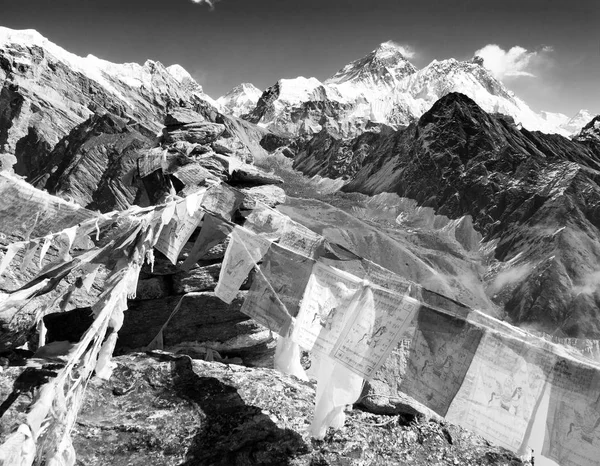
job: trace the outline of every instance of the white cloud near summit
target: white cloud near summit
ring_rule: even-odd
[[[522,77],[536,77],[532,71],[533,67],[548,58],[548,54],[553,51],[552,47],[546,46],[536,51],[530,51],[520,46],[515,46],[506,51],[496,44],[489,44],[484,47],[476,51],[475,55],[480,56],[484,61],[483,65],[493,73],[498,79]]]
[[[394,44],[400,51],[405,58],[410,59],[415,58],[416,54],[415,50],[410,46],[404,44],[400,44],[392,41]]]
[[[214,4],[220,0],[191,0],[193,3],[198,4],[205,4],[209,5],[212,10],[214,8]]]

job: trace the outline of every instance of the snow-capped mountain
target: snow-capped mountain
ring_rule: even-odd
[[[576,134],[584,127],[593,119],[595,115],[588,110],[582,109],[575,115],[561,124],[561,128],[562,128],[571,135]]]
[[[204,93],[201,86],[179,65],[164,67],[161,63],[149,60],[142,65],[133,63],[115,64],[91,55],[80,57],[67,51],[50,41],[34,30],[16,30],[0,27],[0,106],[3,110],[0,115],[0,127],[8,129],[0,133],[0,151],[14,154],[18,161],[16,167],[17,173],[26,174],[42,160],[62,137],[93,114],[108,111],[118,116],[135,120],[155,133],[160,130],[168,106],[184,103],[192,105],[218,105]]]
[[[559,127],[564,124],[569,120],[568,116],[562,113],[554,112],[541,111],[540,114],[543,119],[547,121],[550,125]]]
[[[586,124],[582,129],[573,139],[580,142],[591,142],[600,145],[600,114]]]
[[[345,95],[350,95],[354,92],[361,92],[367,95],[373,93],[381,94],[394,89],[406,77],[414,74],[417,70],[404,56],[400,47],[393,42],[389,41],[383,43],[376,49],[363,58],[354,61],[344,67],[327,80],[325,84],[335,87]]]
[[[545,113],[539,115],[509,90],[486,69],[480,56],[463,62],[452,59],[435,61],[418,71],[403,54],[403,48],[391,42],[386,42],[366,56],[349,64],[322,83],[315,78],[302,78],[280,80],[265,92],[249,116],[250,120],[263,126],[295,134],[312,134],[324,128],[345,136],[352,136],[362,132],[368,122],[383,123],[396,127],[409,124],[428,110],[437,100],[451,92],[460,92],[475,100],[486,112],[501,113],[512,117],[519,124],[530,130],[568,135],[578,131],[588,120],[565,126],[568,119],[565,115]]]
[[[234,88],[224,95],[218,98],[217,102],[223,110],[237,117],[248,113],[256,107],[258,101],[262,95],[262,91],[250,83],[242,83]]]

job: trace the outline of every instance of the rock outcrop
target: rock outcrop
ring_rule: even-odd
[[[125,120],[109,112],[102,115],[96,114],[75,128],[56,145],[45,161],[40,161],[41,169],[35,170],[33,166],[30,171],[31,183],[53,194],[72,200],[85,207],[103,212],[126,209],[134,203],[138,190],[133,181],[133,173],[137,168],[137,160],[141,153],[153,146],[156,139],[152,131],[135,121]]]

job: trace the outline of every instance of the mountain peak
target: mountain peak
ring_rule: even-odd
[[[0,27],[0,45],[4,45],[13,43],[16,44],[39,45],[49,41],[41,35],[37,30],[33,29],[15,30],[1,26]]]
[[[257,104],[263,92],[250,83],[241,83],[222,96],[217,99],[217,102],[225,109],[235,116],[240,116],[250,112]]]
[[[374,90],[381,86],[388,89],[393,87],[402,79],[418,71],[406,58],[407,51],[406,48],[392,41],[388,41],[381,44],[374,50],[364,57],[354,61],[345,66],[325,82],[329,84],[339,85],[348,83],[354,86],[370,90]]]
[[[372,52],[375,56],[381,59],[385,58],[400,57],[406,59],[406,55],[408,55],[406,47],[403,46],[395,42],[390,40],[382,43]]]
[[[484,64],[484,60],[481,56],[477,55],[475,55],[471,60],[471,62],[480,66],[483,66]]]

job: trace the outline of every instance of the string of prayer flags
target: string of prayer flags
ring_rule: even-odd
[[[88,210],[76,204],[48,194],[33,187],[25,181],[6,172],[0,172],[0,211],[0,233],[10,238],[18,237],[27,241],[32,236],[36,238],[47,234],[51,231],[60,231],[72,226],[82,223],[87,220],[101,216],[101,214]]]
[[[398,389],[444,417],[460,388],[484,333],[483,329],[460,319],[444,314],[439,313],[422,305],[415,320],[415,327],[409,337],[411,342],[405,371]]]
[[[356,277],[340,270],[315,262],[303,296],[301,306],[291,336],[292,340],[304,348],[329,356],[341,332],[350,316],[348,310],[355,297],[359,296],[362,289],[362,281]]]
[[[600,371],[596,367],[566,358],[558,357],[552,369],[549,391],[549,402],[545,428],[547,433],[544,439],[542,450],[543,455],[555,461],[562,466],[596,466],[600,458]]]
[[[253,318],[255,321],[281,336],[286,336],[294,318],[298,313],[303,294],[312,272],[314,260],[292,252],[272,242],[270,247],[265,255],[242,306],[241,312]]]
[[[143,178],[158,170],[163,168],[166,163],[166,151],[161,148],[157,147],[149,150],[143,155],[137,159],[138,172],[140,177]]]
[[[207,181],[212,182],[216,182],[220,180],[208,170],[198,163],[190,163],[179,167],[173,171],[172,175],[182,182],[187,188],[192,187],[199,186]]]
[[[243,202],[244,196],[241,192],[234,189],[225,184],[222,183],[211,187],[207,190],[203,198],[201,205],[203,209],[218,217],[230,222],[234,214]]]
[[[552,354],[520,340],[491,331],[486,331],[478,346],[464,379],[446,414],[448,420],[478,433],[490,441],[521,454],[525,453],[532,427],[542,394],[554,364]]]
[[[418,309],[419,303],[410,297],[401,295],[376,287],[366,286],[360,299],[346,326],[339,336],[331,355],[336,361],[365,378],[372,378],[382,365],[403,336],[406,329],[412,321]]]
[[[21,272],[25,272],[33,263],[34,256],[38,249],[39,244],[39,240],[33,240],[28,243],[27,248],[24,254],[21,262],[20,267]]]
[[[411,288],[414,284],[408,280],[373,262],[366,259],[362,259],[361,264],[364,269],[366,277],[372,283],[381,287],[402,295],[409,293]]]
[[[329,427],[336,429],[343,427],[345,420],[344,408],[358,399],[362,391],[364,381],[362,377],[328,356],[319,354],[315,359],[316,371],[318,380],[315,399],[315,410],[310,429],[312,438],[323,439]]]
[[[418,302],[407,296],[398,294],[373,285],[345,272],[316,262],[302,299],[302,304],[294,325],[290,338],[304,348],[333,358],[341,364],[365,378],[371,378],[380,367],[401,338],[413,319],[418,308]]]
[[[204,215],[204,210],[196,210],[192,216],[188,215],[188,206],[186,201],[174,203],[174,212],[167,224],[165,224],[154,247],[161,252],[175,265],[182,249],[200,223]]]
[[[257,234],[265,237],[272,241],[276,241],[280,238],[286,223],[291,220],[291,219],[274,209],[262,203],[257,203],[255,208],[245,220],[244,227]]]
[[[237,294],[241,286],[254,266],[259,262],[268,250],[271,243],[266,239],[251,232],[243,227],[235,226],[230,235],[230,242],[226,251],[220,272],[219,280],[215,289],[215,295],[228,304],[231,303]]]
[[[9,266],[12,261],[17,255],[20,251],[24,247],[26,243],[20,242],[15,243],[11,243],[8,247],[0,263],[0,274],[1,276]]]
[[[292,251],[307,257],[318,258],[321,252],[324,248],[324,238],[320,235],[300,224],[290,220],[284,224],[279,241],[280,245]]]
[[[284,374],[292,375],[302,380],[307,381],[309,380],[300,362],[301,356],[301,351],[299,346],[289,338],[281,335],[277,340],[277,344],[274,356],[273,365],[275,369]]]
[[[203,218],[202,226],[199,234],[188,256],[180,267],[181,269],[186,271],[191,269],[209,250],[226,239],[231,233],[233,226],[220,220],[207,212]]]

